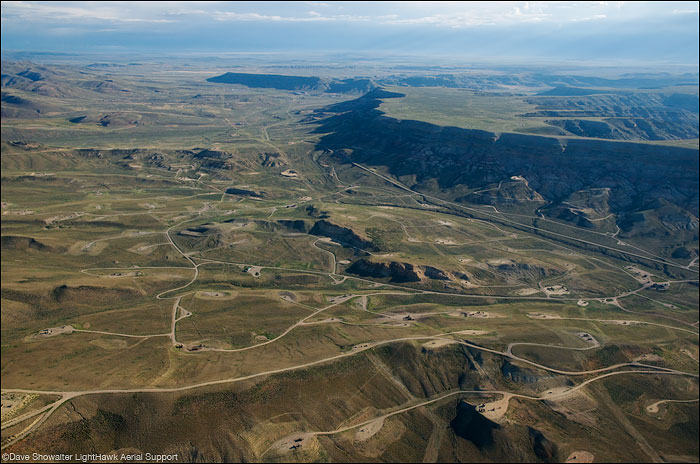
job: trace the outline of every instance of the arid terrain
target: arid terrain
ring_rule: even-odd
[[[189,64],[174,62],[60,62],[7,61],[2,62],[2,453],[176,453],[180,462],[698,462],[698,229],[698,74],[591,75],[591,71],[484,69],[430,70],[386,67]]]

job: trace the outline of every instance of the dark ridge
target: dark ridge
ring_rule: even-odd
[[[314,77],[267,74],[237,73],[229,72],[222,75],[206,79],[209,82],[216,83],[237,84],[244,85],[251,88],[271,88],[283,90],[298,91],[319,91],[331,93],[367,93],[378,86],[370,79],[364,78],[333,79]]]
[[[324,108],[326,117],[315,131],[323,134],[317,146],[317,150],[329,152],[333,161],[343,164],[355,162],[371,166],[384,166],[394,177],[415,179],[409,187],[431,193],[445,194],[445,190],[461,188],[482,188],[514,176],[523,176],[528,182],[530,187],[548,201],[555,202],[564,200],[576,191],[594,188],[610,189],[611,211],[617,213],[640,208],[639,198],[662,198],[698,216],[699,165],[697,149],[624,142],[578,139],[561,140],[556,138],[512,133],[497,134],[487,131],[440,126],[420,121],[393,119],[376,109],[384,90],[378,89],[360,98]]]
[[[44,80],[44,78],[40,73],[33,71],[29,69],[27,69],[23,71],[16,74],[31,80],[32,81],[36,82],[37,81]]]
[[[481,450],[485,448],[491,447],[494,443],[493,431],[501,428],[497,423],[491,421],[478,413],[475,407],[464,401],[459,401],[457,408],[457,416],[449,423],[457,436],[470,441]]]
[[[254,88],[271,88],[287,90],[293,90],[310,89],[319,85],[321,79],[317,77],[311,77],[293,76],[269,74],[259,74],[237,73],[227,72],[225,74],[207,79],[208,82],[216,83],[239,84]]]
[[[371,250],[375,251],[375,248],[371,242],[364,239],[355,233],[352,229],[340,226],[323,219],[321,219],[315,223],[309,232],[312,235],[327,237],[345,246],[349,246],[361,250]]]
[[[193,159],[205,159],[209,158],[214,159],[227,159],[233,156],[229,153],[215,150],[203,149],[196,148],[195,150],[200,150],[193,155]]]
[[[2,93],[0,98],[2,102],[11,104],[20,105],[28,103],[28,100],[26,100],[20,97],[3,92]]]
[[[468,192],[512,183],[515,176],[527,182],[527,188],[499,190],[504,199],[522,200],[526,198],[538,199],[542,206],[562,204],[574,196],[591,197],[600,189],[606,190],[605,215],[612,214],[622,231],[620,237],[664,242],[662,253],[667,256],[677,247],[698,241],[698,231],[700,169],[697,149],[629,142],[618,142],[586,138],[568,139],[512,133],[498,134],[486,131],[442,126],[414,120],[401,120],[388,117],[378,109],[384,90],[377,89],[361,97],[319,110],[315,132],[322,134],[316,147],[328,163],[347,166],[354,163],[375,168],[396,178],[413,190],[448,200],[474,203],[472,195],[464,195]],[[592,226],[577,215],[570,217],[560,211],[558,220]],[[498,205],[528,207],[526,202],[502,201],[497,196],[492,202]],[[370,175],[354,171],[352,175]],[[649,136],[656,132],[651,127]]]
[[[350,111],[369,111],[379,107],[383,98],[398,98],[405,97],[405,94],[387,91],[380,87],[378,87],[358,98],[351,100],[327,106],[318,111],[320,113],[328,112],[333,113],[340,113]],[[381,112],[377,112],[376,114],[381,114]]]
[[[530,438],[533,446],[533,450],[538,458],[546,462],[556,462],[557,452],[557,446],[545,437],[542,432],[534,428],[528,427]]]
[[[31,237],[6,235],[1,237],[1,248],[4,250],[22,250],[33,249],[42,251],[46,250],[50,250],[50,247],[38,241]]]
[[[265,192],[251,190],[232,187],[226,188],[226,194],[246,196],[254,198],[265,198]]]
[[[354,262],[351,266],[346,269],[346,272],[364,277],[383,278],[390,278],[391,282],[400,283],[419,282],[420,280],[416,267],[410,263],[394,262],[387,263],[375,262],[363,258]]]
[[[332,93],[366,93],[377,87],[375,83],[370,79],[347,79],[330,83],[326,91]]]

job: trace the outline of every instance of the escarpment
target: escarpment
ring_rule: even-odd
[[[528,182],[520,187],[535,200],[540,196],[547,201],[563,200],[575,192],[592,188],[609,188],[611,208],[619,211],[632,208],[639,203],[642,194],[650,198],[663,198],[698,215],[698,151],[691,149],[647,144],[578,139],[565,139],[509,133],[499,134],[484,131],[440,126],[414,120],[399,120],[384,116],[371,101],[379,101],[370,95],[329,108],[329,116],[317,131],[325,133],[318,148],[339,152],[334,161],[341,163],[355,162],[370,166],[385,166],[391,174],[401,179],[416,179],[410,186],[420,190],[431,185],[428,181],[435,180],[438,188],[444,190],[460,185],[470,188],[484,188],[501,181],[512,182],[512,176],[519,176]],[[343,149],[352,149],[350,155],[340,154]]]
[[[317,147],[330,162],[342,165],[358,164],[388,173],[413,190],[456,202],[526,209],[531,215],[536,209],[553,218],[587,228],[615,232],[615,222],[626,233],[632,228],[645,234],[666,235],[681,231],[677,244],[697,240],[696,224],[699,213],[699,166],[697,150],[670,146],[576,138],[565,139],[512,133],[499,134],[485,131],[441,126],[413,120],[400,120],[386,116],[377,109],[382,99],[402,96],[377,89],[361,98],[327,107],[319,113],[325,116],[316,131],[324,134]],[[658,219],[648,211],[662,211],[663,220]],[[641,220],[646,221],[648,227],[629,226]]]

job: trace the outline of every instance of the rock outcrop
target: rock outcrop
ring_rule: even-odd
[[[393,262],[385,263],[375,262],[365,259],[360,259],[347,268],[347,272],[355,274],[363,277],[388,278],[393,282],[399,283],[418,282],[421,280],[415,265],[409,263]]]
[[[1,237],[1,248],[4,250],[27,250],[50,251],[52,247],[50,247],[39,241],[38,241],[31,237],[6,235]]]
[[[363,258],[356,261],[346,269],[347,272],[364,277],[370,277],[380,279],[390,279],[391,282],[402,283],[427,281],[431,280],[440,281],[453,281],[456,279],[460,279],[464,281],[469,281],[469,277],[465,274],[460,272],[450,273],[435,267],[426,265],[417,265],[410,263],[393,261],[389,262],[378,262]]]
[[[247,189],[235,187],[230,187],[226,189],[226,194],[244,196],[254,198],[264,198],[266,194],[262,191]]]
[[[368,240],[361,237],[350,228],[340,226],[323,219],[316,222],[309,232],[310,234],[329,238],[343,245],[355,248],[361,251],[365,250],[376,251],[374,245]]]
[[[547,374],[543,374],[539,371],[527,368],[520,367],[512,363],[506,358],[501,365],[501,373],[504,378],[517,383],[528,384],[533,384],[545,379],[553,377]]]

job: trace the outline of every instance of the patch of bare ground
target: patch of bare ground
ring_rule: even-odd
[[[288,301],[291,302],[297,302],[297,297],[294,293],[287,291],[282,291],[278,293],[278,294],[282,300]]]
[[[506,317],[505,315],[491,312],[483,311],[459,311],[448,314],[455,317],[465,317],[486,318],[501,318]]]
[[[594,455],[587,451],[574,451],[569,455],[565,461],[565,463],[594,463]]]
[[[359,428],[355,434],[354,441],[358,442],[362,442],[367,440],[373,436],[380,431],[384,424],[384,418],[379,418]]]
[[[0,410],[2,422],[8,420],[15,416],[35,400],[39,397],[39,395],[33,394],[9,393],[3,393],[2,397]]]
[[[251,266],[247,268],[245,272],[249,273],[250,274],[254,277],[259,277],[261,274],[262,267],[260,266]]]
[[[108,241],[84,241],[76,242],[75,244],[68,248],[68,254],[73,255],[87,254],[90,256],[96,256],[100,254],[109,245]]]
[[[26,337],[27,341],[44,338],[51,337],[63,334],[69,334],[74,331],[74,327],[70,325],[66,325],[62,326],[56,327],[51,328],[43,329],[39,332],[35,334],[30,335]]]
[[[557,315],[553,314],[541,313],[527,313],[527,316],[534,319],[561,319],[561,317]]]
[[[286,170],[280,173],[281,176],[289,178],[297,178],[300,176],[299,175],[296,171],[289,169],[291,170]]]
[[[359,295],[351,294],[343,294],[345,295],[336,296],[327,298],[328,302],[332,304],[337,304],[342,303]]]
[[[508,410],[509,405],[509,401],[512,395],[504,393],[502,398],[497,400],[485,403],[481,403],[477,405],[477,411],[491,421],[498,422],[502,420]]]
[[[232,291],[199,291],[195,293],[194,297],[198,299],[207,300],[229,300],[235,298],[236,293]]]
[[[543,286],[542,291],[548,296],[558,296],[567,295],[570,293],[566,287],[561,285],[551,285],[549,286]]]
[[[536,294],[540,292],[540,290],[532,288],[524,288],[516,291],[517,296],[530,296]]]
[[[110,274],[109,273],[106,277],[114,278],[121,277],[136,277],[143,276],[143,272],[141,271],[127,271],[125,272],[114,272]]]
[[[422,344],[422,347],[426,349],[435,349],[439,348],[453,344],[458,343],[456,340],[446,339],[439,339],[437,340],[433,340]]]
[[[287,436],[275,442],[267,451],[265,455],[271,457],[283,457],[290,460],[293,456],[295,460],[304,461],[312,461],[318,459],[321,448],[317,438],[313,433],[297,433]]]

